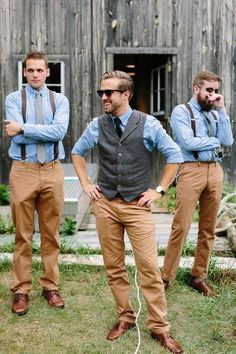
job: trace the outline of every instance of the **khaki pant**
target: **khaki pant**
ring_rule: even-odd
[[[13,161],[9,179],[10,185],[10,190],[11,206],[13,221],[16,229],[15,238],[15,245],[13,263],[13,282],[12,291],[19,293],[29,293],[32,287],[32,276],[31,272],[32,258],[32,239],[34,227],[34,215],[35,209],[37,209],[39,221],[41,238],[41,257],[44,268],[44,272],[40,279],[40,283],[43,288],[47,290],[57,290],[59,282],[58,258],[60,250],[59,237],[59,228],[64,199],[63,192],[63,181],[64,175],[60,162],[56,161],[42,165],[35,163],[19,162]]]
[[[138,271],[139,283],[145,299],[148,311],[148,319],[147,323],[150,330],[157,333],[162,333],[169,330],[169,325],[167,321],[167,308],[163,284],[157,262],[157,246],[155,234],[155,229],[151,213],[150,208],[146,207],[137,207],[137,201],[126,202],[120,198],[116,198],[110,201],[103,196],[93,204],[99,238],[103,253],[104,262],[108,278],[109,285],[111,289],[116,303],[119,320],[123,320],[133,323],[136,316],[130,301],[130,286],[127,272],[125,268],[125,255],[124,232],[126,230],[133,249],[136,266]]]
[[[176,190],[176,209],[172,225],[172,228],[164,261],[163,274],[163,279],[167,280],[171,280],[175,278],[181,255],[184,243],[188,234],[192,222],[193,216],[196,206],[199,200],[199,229],[195,255],[194,265],[192,271],[192,276],[205,280],[207,276],[209,263],[214,241],[214,237],[217,213],[220,205],[223,183],[223,171],[219,163],[202,163],[184,163],[180,166],[179,173],[179,179]]]

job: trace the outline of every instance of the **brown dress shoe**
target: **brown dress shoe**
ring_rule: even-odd
[[[135,326],[135,323],[131,323],[123,320],[120,320],[109,332],[106,338],[108,340],[112,341],[117,339],[123,335],[128,329]]]
[[[12,312],[18,315],[19,316],[24,315],[28,312],[29,308],[28,303],[29,299],[27,294],[19,293],[15,293],[13,299],[12,308]]]
[[[58,292],[58,290],[43,290],[43,295],[47,300],[49,305],[53,307],[60,308],[64,308],[64,301],[63,299]]]
[[[192,278],[190,282],[190,285],[196,290],[205,296],[216,296],[216,293],[211,290],[204,280],[201,281],[197,281],[196,278]]]
[[[151,334],[152,338],[156,340],[157,341],[168,350],[173,353],[183,353],[183,349],[181,347],[177,342],[169,333],[170,332],[166,332],[159,334],[152,332]]]

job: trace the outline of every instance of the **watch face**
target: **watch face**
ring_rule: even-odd
[[[164,189],[160,186],[159,185],[156,189],[157,193],[161,193],[163,196],[165,193]]]

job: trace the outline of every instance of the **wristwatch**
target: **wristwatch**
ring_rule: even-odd
[[[24,125],[23,123],[20,127],[19,135],[20,134],[24,134]]]
[[[163,197],[165,193],[165,191],[162,186],[161,187],[160,185],[156,187],[156,192],[161,194]]]

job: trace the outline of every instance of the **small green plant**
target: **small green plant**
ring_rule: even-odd
[[[10,204],[9,197],[9,191],[8,186],[4,184],[0,184],[0,205],[8,205]]]
[[[218,273],[217,264],[217,259],[214,257],[212,257],[209,264],[208,272],[208,276],[209,278],[213,278],[215,275],[216,274]]]
[[[39,246],[37,245],[35,241],[33,241],[32,244],[32,250],[33,254],[38,255],[42,254],[41,253],[41,250]]]
[[[1,214],[0,216],[0,234],[10,234],[14,233],[15,229],[11,219],[9,216],[5,217],[4,218]]]
[[[184,244],[184,246],[182,252],[182,256],[186,257],[189,256],[194,256],[195,252],[195,250],[196,246],[194,242],[190,240],[186,240]]]
[[[171,213],[174,212],[176,205],[176,188],[174,186],[170,186],[172,187],[168,188],[166,192],[167,202],[168,211]]]
[[[62,229],[60,233],[61,236],[74,235],[77,231],[77,224],[75,220],[67,218],[65,218],[65,220],[62,226]]]
[[[194,212],[193,219],[194,222],[198,222],[199,218],[199,206],[198,203]]]
[[[159,256],[165,256],[166,251],[166,247],[165,247],[161,246],[163,247],[158,247],[157,251]]]
[[[162,208],[167,207],[169,213],[170,211],[170,213],[174,212],[176,204],[176,190],[174,186],[168,188],[164,197],[156,201],[155,203],[158,208]]]
[[[0,252],[3,253],[13,253],[14,251],[14,244],[15,244],[13,240],[12,242],[5,244],[1,245],[0,248]]]

